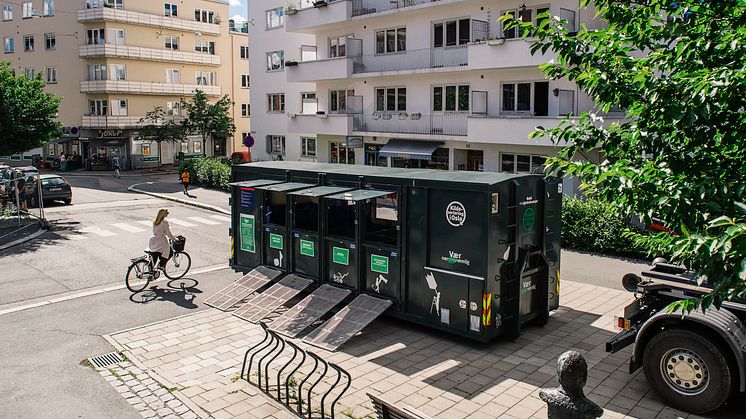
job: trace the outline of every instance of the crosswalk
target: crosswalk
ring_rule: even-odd
[[[149,232],[152,227],[152,220],[133,220],[128,223],[119,222],[110,224],[103,226],[87,226],[75,231],[69,231],[62,234],[71,240],[85,240],[95,236],[105,238],[117,236],[121,234],[132,233],[142,233]],[[202,216],[193,216],[181,218],[168,217],[169,224],[181,227],[190,228],[197,227],[201,225],[215,226],[229,224],[231,220],[229,216],[216,215]]]

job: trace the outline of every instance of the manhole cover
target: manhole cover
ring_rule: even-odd
[[[124,357],[119,353],[114,352],[105,354],[89,358],[88,359],[91,365],[93,365],[96,370],[101,370],[124,361],[125,361]]]

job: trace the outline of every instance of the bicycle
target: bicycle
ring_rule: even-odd
[[[160,270],[156,267],[158,263],[154,258],[151,252],[146,251],[144,256],[138,258],[132,259],[126,275],[126,286],[131,292],[136,293],[145,289],[151,281],[158,279],[160,275]],[[191,256],[183,250],[185,241],[184,237],[178,236],[178,242],[169,241],[171,248],[171,256],[166,263],[162,273],[169,279],[174,280],[179,279],[186,275],[191,266]]]

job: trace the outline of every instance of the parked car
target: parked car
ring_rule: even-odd
[[[31,176],[37,175],[39,173],[37,168],[31,166],[19,167],[15,167],[4,165],[0,165],[0,194],[4,194],[8,193],[10,181],[14,176],[14,174],[19,172],[23,174],[24,178]]]
[[[42,198],[45,203],[55,201],[62,201],[67,205],[71,204],[72,200],[72,192],[69,183],[61,176],[53,174],[42,174],[40,176],[42,187]],[[29,176],[27,179],[26,195],[29,200],[29,206],[38,206],[39,195],[37,191],[37,176]]]

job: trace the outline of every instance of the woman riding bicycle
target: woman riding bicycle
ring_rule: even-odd
[[[176,239],[170,230],[169,224],[165,219],[169,214],[168,210],[164,208],[160,208],[153,222],[152,236],[150,237],[147,251],[151,253],[153,262],[158,261],[158,269],[165,270],[166,263],[171,256],[171,246],[168,239],[175,241]]]

